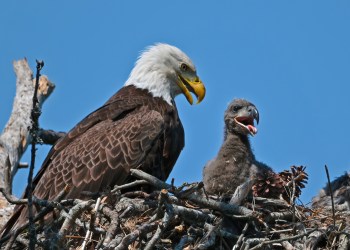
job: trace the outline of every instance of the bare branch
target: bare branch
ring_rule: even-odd
[[[33,221],[34,217],[33,212],[33,204],[32,199],[33,183],[32,179],[33,179],[36,155],[36,145],[38,141],[38,135],[37,135],[39,127],[39,117],[41,113],[41,110],[39,106],[39,102],[37,96],[39,86],[39,82],[40,72],[43,66],[44,66],[44,62],[42,60],[41,62],[37,61],[37,68],[36,77],[34,91],[32,99],[31,121],[30,134],[32,138],[31,143],[31,162],[29,170],[27,190],[26,190],[28,202],[28,208],[29,230],[29,249],[34,250],[36,243],[36,236],[35,227]]]
[[[328,182],[328,186],[331,198],[332,209],[333,219],[333,225],[335,228],[335,215],[334,200],[333,193],[332,189],[331,184],[329,173],[327,165],[325,165],[325,169],[327,177]]]
[[[187,199],[192,201],[198,204],[199,205],[220,211],[226,214],[237,214],[249,216],[253,214],[253,211],[250,210],[244,207],[229,204],[212,200],[208,200],[203,197],[200,196],[195,194],[191,194],[187,197]],[[170,192],[173,192],[176,197],[177,193],[172,190],[172,186],[160,180],[155,177],[148,174],[140,170],[135,169],[131,169],[130,171],[132,175],[144,180],[148,181],[148,183],[155,187],[159,189],[166,189]]]
[[[53,145],[61,138],[67,134],[64,132],[58,132],[51,130],[49,130],[39,129],[38,134],[41,140],[44,144]]]
[[[308,235],[317,230],[315,229],[309,231],[295,236],[283,238],[281,239],[271,240],[263,241],[256,246],[250,249],[251,250],[256,250],[262,248],[263,246],[275,243],[280,243],[284,241],[290,241],[298,239]]]
[[[31,124],[31,106],[34,90],[33,73],[29,67],[26,59],[13,62],[13,64],[17,79],[16,82],[16,94],[14,100],[12,112],[10,117],[0,137],[0,186],[10,194],[12,193],[11,185],[12,180],[18,169],[19,161],[27,147],[31,142],[31,137],[29,133],[29,128]],[[50,82],[46,76],[42,76],[39,80],[39,87],[37,96],[39,103],[40,108],[50,95],[54,89],[55,86]],[[3,208],[0,209],[0,212],[3,216],[0,224],[4,223],[10,215],[7,208],[9,205],[7,201],[0,194],[0,200]]]
[[[134,241],[135,243],[136,239],[142,235],[144,235],[156,229],[158,225],[159,224],[154,222],[152,223],[146,223],[142,225],[135,230],[131,233],[125,236],[121,242],[115,249],[116,250],[127,250],[130,244],[131,245]]]

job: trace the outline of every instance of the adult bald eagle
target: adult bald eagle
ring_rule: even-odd
[[[225,127],[224,132],[224,141],[216,158],[208,162],[203,171],[203,180],[206,191],[211,194],[224,195],[232,195],[238,186],[242,184],[249,178],[254,178],[258,172],[269,171],[272,169],[261,162],[256,161],[255,157],[251,149],[250,143],[248,135],[254,136],[257,132],[254,121],[259,122],[259,113],[255,105],[244,99],[236,99],[229,104],[224,116]]]
[[[167,179],[184,145],[184,132],[174,100],[177,95],[184,94],[190,104],[194,103],[190,92],[195,94],[200,103],[205,95],[205,87],[197,75],[195,66],[187,55],[177,48],[166,44],[157,44],[143,51],[124,86],[101,107],[90,114],[80,122],[52,148],[34,180],[34,186],[33,195],[39,199],[52,200],[68,184],[71,188],[66,198],[80,198],[82,191],[98,192],[112,186],[129,182],[129,169],[138,168],[163,180]],[[25,206],[17,206],[13,216],[3,230],[3,236],[17,225],[23,224],[27,219],[27,210]]]

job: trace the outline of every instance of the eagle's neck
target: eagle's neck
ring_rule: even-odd
[[[225,135],[224,142],[221,148],[220,152],[223,156],[227,158],[227,157],[231,158],[232,157],[236,158],[249,159],[254,160],[254,156],[252,152],[250,142],[248,136],[244,135],[240,135],[232,133],[225,131]]]
[[[146,90],[154,97],[159,97],[163,99],[171,106],[176,95],[180,94],[179,89],[176,82],[176,74],[170,72],[166,69],[161,67],[153,68],[143,64],[137,64],[132,71],[128,79],[125,84],[125,86],[132,85],[138,88]]]
[[[170,87],[165,85],[160,84],[158,84],[162,86],[158,87],[155,87],[157,86],[147,84],[144,82],[138,82],[128,83],[128,82],[124,85],[127,86],[131,85],[143,90],[147,90],[153,97],[157,97],[161,98],[165,101],[170,105],[173,105],[173,98],[170,94]]]

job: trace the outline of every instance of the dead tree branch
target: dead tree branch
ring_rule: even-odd
[[[20,159],[28,146],[31,142],[31,137],[28,129],[31,125],[31,119],[32,99],[34,92],[34,87],[33,74],[26,59],[22,59],[13,63],[16,76],[16,94],[14,100],[12,112],[10,117],[0,137],[0,186],[11,193],[11,188],[12,180],[17,171]],[[39,78],[39,86],[37,96],[39,104],[40,108],[50,95],[54,89],[54,85],[45,75]],[[9,204],[1,194],[0,197],[0,213],[3,215],[0,227],[2,226],[12,212],[8,213],[5,208],[9,206]],[[9,164],[6,163],[8,160]],[[8,183],[6,187],[6,182]]]

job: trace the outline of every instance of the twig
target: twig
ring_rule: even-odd
[[[350,246],[349,242],[350,244],[349,240],[349,236],[345,234],[341,234],[339,237],[339,243],[338,250],[345,250],[349,249]]]
[[[29,163],[25,162],[20,162],[18,165],[18,169],[25,169],[29,167]]]
[[[44,144],[53,145],[61,138],[67,134],[64,132],[58,132],[51,130],[49,130],[39,129],[38,134],[39,137]]]
[[[114,189],[110,192],[113,194],[117,193],[116,192],[121,190],[130,188],[141,185],[145,185],[149,183],[148,182],[144,180],[135,180],[137,181],[133,181],[133,182],[118,186],[114,186]]]
[[[215,245],[216,237],[217,234],[216,233],[217,226],[209,225],[211,224],[206,223],[205,226],[206,229],[208,230],[206,234],[200,241],[197,247],[195,248],[200,250],[204,249],[207,249],[214,245]]]
[[[32,183],[34,169],[35,165],[36,149],[36,144],[38,140],[38,131],[39,127],[38,120],[41,113],[37,96],[39,86],[39,82],[40,72],[45,62],[37,60],[36,73],[36,78],[34,91],[33,98],[33,103],[31,115],[32,125],[30,129],[30,133],[32,137],[31,148],[31,160],[28,177],[27,195],[28,203],[28,208],[29,230],[29,249],[35,250],[36,240],[36,235],[34,223],[32,195],[33,189],[33,181]]]
[[[290,241],[298,239],[308,235],[317,230],[315,229],[317,228],[313,229],[308,232],[303,233],[298,235],[284,238],[280,239],[263,241],[259,243],[259,244],[249,250],[256,250],[261,248],[265,245],[267,245],[275,243],[280,243],[284,241]]]
[[[233,205],[241,205],[242,201],[246,198],[248,194],[251,190],[252,186],[253,186],[254,182],[253,180],[249,180],[245,182],[244,183],[237,187],[234,193],[231,198],[230,202],[229,203]]]
[[[69,191],[70,189],[71,188],[67,185],[57,196],[52,202],[48,202],[48,206],[43,209],[35,216],[34,221],[35,222],[39,221],[40,220],[51,211],[55,206],[56,208],[55,203],[59,202]],[[15,230],[0,239],[0,246],[5,242],[11,238],[16,239],[17,236],[24,230],[28,227],[29,223],[30,222],[27,222]],[[8,243],[7,245],[11,248],[11,244]]]
[[[255,203],[264,206],[272,206],[282,208],[289,208],[291,206],[287,201],[279,199],[266,198],[262,197],[254,197],[255,201]]]
[[[287,241],[282,241],[281,244],[284,248],[286,250],[294,250],[295,249],[293,245]]]
[[[247,222],[244,227],[241,234],[238,239],[232,250],[236,250],[239,249],[239,248],[241,245],[243,241],[243,237],[244,237],[247,231],[249,224],[248,222]]]
[[[282,220],[280,219],[288,220],[292,220],[293,218],[293,212],[291,211],[285,211],[281,212],[273,212],[269,214],[266,218],[266,221],[269,222],[277,220]]]
[[[188,235],[184,235],[179,242],[174,249],[175,250],[183,250],[186,245],[191,243],[194,242],[194,238]]]
[[[96,202],[94,209],[94,214],[95,216],[91,216],[91,222],[90,227],[86,233],[83,243],[81,247],[82,250],[85,250],[86,245],[89,239],[92,234],[91,229],[94,223],[96,215],[98,213],[101,200],[101,198],[99,197]]]
[[[155,217],[156,219],[161,218],[161,217],[163,213],[163,206],[167,200],[168,196],[168,191],[166,189],[162,189],[159,195],[159,199],[156,215]]]
[[[152,223],[146,223],[142,225],[132,232],[124,237],[120,243],[115,249],[116,250],[127,250],[130,244],[131,244],[141,235],[143,235],[156,229],[158,225],[159,224],[154,222]]]
[[[71,208],[68,215],[69,215],[65,220],[58,234],[60,235],[58,236],[61,242],[63,240],[68,231],[72,226],[74,224],[77,217],[86,210],[89,209],[92,204],[94,204],[94,202],[93,200],[89,200],[87,201],[83,201],[78,203],[78,204]]]
[[[116,234],[116,232],[120,224],[120,220],[119,217],[118,212],[111,209],[105,206],[101,209],[101,210],[103,214],[107,216],[111,221],[107,231],[106,236],[103,242],[101,242],[105,245],[109,244]]]
[[[185,190],[178,192],[177,197],[181,198],[183,199],[187,197],[191,194],[199,190],[203,189],[204,185],[203,182],[198,182],[200,183],[196,183],[192,185],[188,188]]]
[[[206,222],[211,222],[215,220],[215,218],[217,217],[210,213],[205,213],[202,211],[189,208],[177,205],[173,205],[175,214],[179,215],[183,220],[188,222],[192,224],[194,223],[198,224]]]
[[[335,215],[334,200],[333,193],[331,185],[329,173],[327,165],[325,165],[325,169],[327,177],[329,190],[331,198],[332,209],[333,219],[333,225],[335,228],[335,221],[336,223]]]
[[[162,225],[158,225],[158,227],[155,233],[144,249],[147,250],[152,250],[157,242],[159,241],[162,235],[168,226],[169,226],[170,222],[174,215],[174,209],[171,204],[166,204],[166,211],[163,218],[162,223]]]
[[[243,215],[247,216],[247,219],[251,216],[253,215],[253,211],[244,207],[239,206],[235,205],[231,205],[226,203],[214,201],[215,200],[207,200],[204,198],[195,194],[191,194],[187,197],[187,199],[192,201],[198,204],[199,205],[220,211],[226,214],[236,214]],[[172,187],[168,184],[151,175],[148,174],[140,170],[134,169],[130,169],[131,175],[132,175],[144,180],[145,180],[150,184],[155,187],[159,189],[166,189],[170,192],[174,193],[175,197],[177,194],[176,192],[172,192]]]
[[[31,142],[31,138],[29,134],[29,129],[31,125],[31,120],[32,100],[34,89],[33,73],[28,64],[27,59],[24,59],[13,62],[14,69],[16,76],[16,92],[13,104],[11,115],[4,129],[0,136],[0,187],[4,187],[9,193],[12,193],[11,187],[13,178],[17,171],[20,160],[27,147]],[[37,94],[39,101],[40,108],[53,91],[55,86],[52,84],[46,76],[41,76],[39,82],[40,86]],[[1,214],[0,227],[6,222],[11,214],[10,205],[5,211],[1,209]],[[7,202],[4,197],[0,194],[0,201],[4,206]],[[7,160],[10,164],[6,163]]]
[[[4,188],[0,188],[0,191],[4,196],[9,203],[18,205],[22,204],[26,204],[28,203],[28,199],[19,199],[5,191]]]

